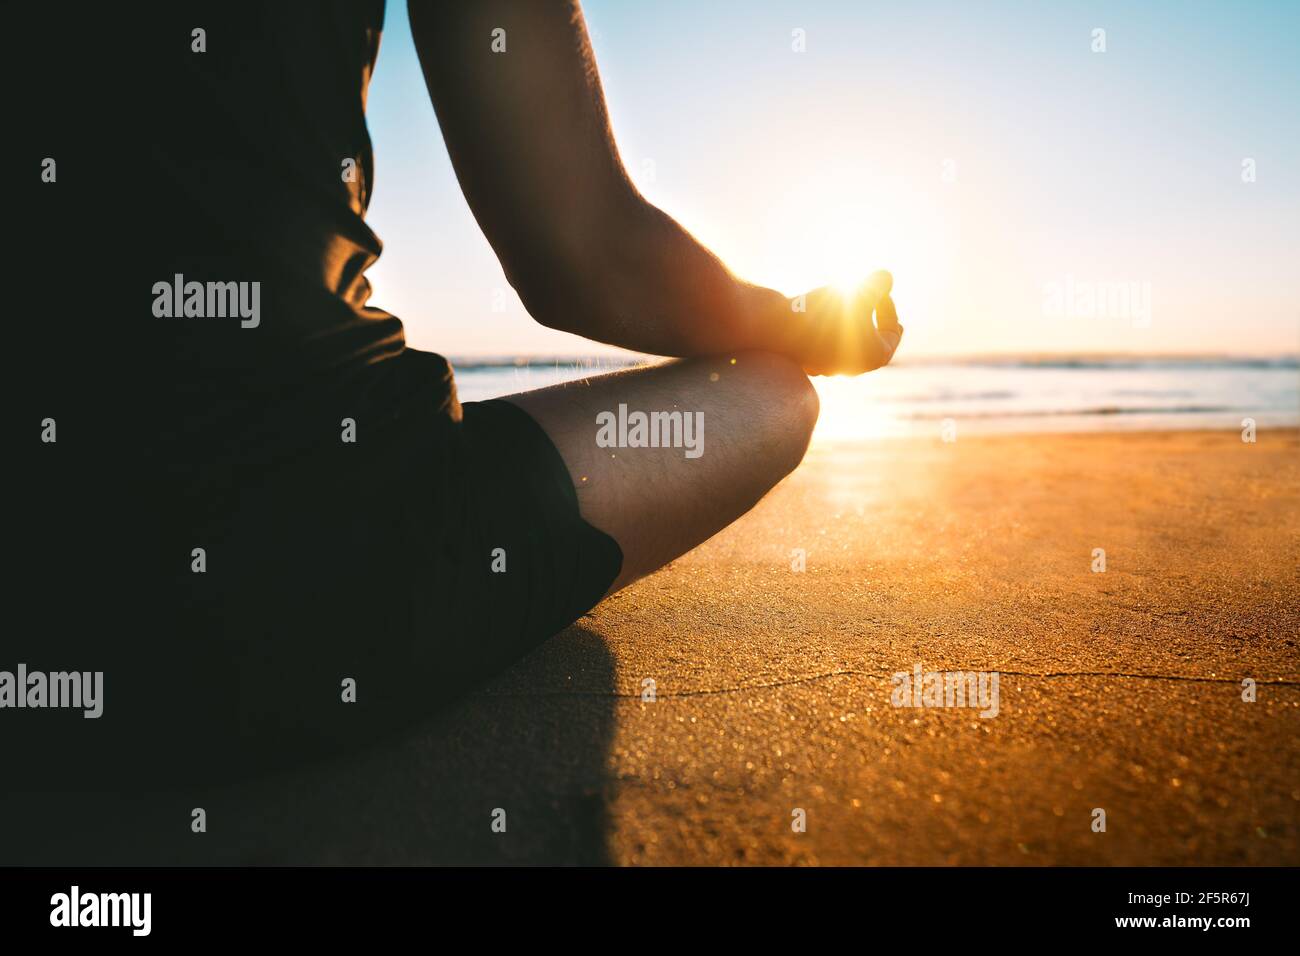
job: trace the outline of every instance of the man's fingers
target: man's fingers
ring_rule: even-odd
[[[888,354],[885,360],[882,364],[887,364],[892,358],[900,344],[903,333],[903,327],[899,323],[891,330],[881,333],[881,337],[888,349]]]
[[[877,304],[875,311],[875,324],[882,353],[877,367],[889,364],[901,340],[903,330],[898,318],[896,307],[891,297],[887,296]]]
[[[891,297],[887,295],[875,305],[876,327],[883,333],[897,328],[899,324],[896,307]]]
[[[880,270],[871,274],[863,284],[860,291],[867,300],[874,303],[890,295],[892,288],[892,274],[885,270]]]
[[[897,344],[897,338],[889,334],[898,326],[897,313],[890,295],[892,288],[892,275],[886,270],[874,272],[863,285],[854,306],[854,320],[859,338],[865,347],[865,353],[862,357],[862,369],[868,371],[888,363]],[[876,319],[873,325],[873,311]]]

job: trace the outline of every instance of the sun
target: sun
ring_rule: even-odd
[[[880,269],[892,269],[887,260],[888,252],[882,248],[872,248],[879,244],[860,224],[856,215],[831,211],[822,214],[811,228],[815,238],[809,240],[805,247],[807,254],[803,261],[796,260],[791,266],[805,276],[802,287],[829,286],[846,298],[850,298],[862,287],[869,275]]]
[[[893,276],[897,293],[909,300],[940,271],[950,266],[953,230],[930,191],[912,180],[873,176],[869,170],[848,163],[823,168],[784,187],[766,209],[760,236],[747,243],[743,262],[737,262],[747,277],[794,295],[829,285],[848,297],[874,272],[887,269]]]
[[[942,181],[938,172],[913,165],[901,171],[883,171],[858,158],[869,149],[812,163],[805,156],[791,157],[788,162],[766,165],[733,193],[745,197],[740,205],[730,209],[724,201],[712,208],[691,211],[683,221],[742,279],[777,290],[789,298],[830,286],[847,301],[873,273],[884,269],[893,276],[893,296],[903,326],[912,331],[903,345],[904,354],[913,354],[907,343],[924,342],[932,353],[948,343],[927,341],[928,329],[946,326],[954,297],[954,279],[961,255],[965,201]]]

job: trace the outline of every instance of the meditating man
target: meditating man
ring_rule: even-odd
[[[704,541],[743,514],[802,460],[819,408],[808,374],[860,374],[888,363],[902,335],[884,271],[847,297],[824,288],[793,298],[743,281],[632,185],[617,152],[578,3],[410,0],[410,23],[432,103],[467,202],[530,315],[545,326],[672,361],[485,402],[459,403],[451,368],[441,356],[405,347],[400,319],[371,306],[366,272],[382,248],[365,221],[374,169],[363,109],[382,29],[383,3],[338,0],[299,7],[277,3],[161,12],[145,26],[141,49],[114,61],[145,75],[114,113],[112,142],[84,133],[59,171],[130,203],[139,237],[98,244],[111,315],[113,385],[59,408],[59,458],[47,456],[50,481],[72,482],[71,449],[109,444],[106,401],[118,425],[103,473],[122,496],[95,506],[119,520],[111,566],[129,569],[102,616],[129,630],[58,666],[105,672],[103,725],[133,712],[135,732],[183,739],[175,757],[216,750],[264,764],[362,739],[422,714],[523,655],[613,593]],[[639,421],[654,426],[654,441],[628,437]],[[209,310],[212,288],[230,300]]]

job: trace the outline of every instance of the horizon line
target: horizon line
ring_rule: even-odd
[[[1210,362],[1254,362],[1259,363],[1300,362],[1300,351],[1260,352],[1169,352],[1165,351],[1133,352],[1074,351],[1068,352],[1028,352],[955,353],[902,357],[890,363],[894,366],[997,363],[1048,364],[1068,362],[1132,362],[1149,361],[1203,363]],[[636,353],[547,353],[507,354],[485,353],[446,353],[447,360],[456,368],[522,367],[545,364],[628,366],[642,364],[670,357]]]

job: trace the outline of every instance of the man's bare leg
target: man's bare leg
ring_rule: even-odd
[[[616,539],[624,554],[623,569],[608,593],[612,593],[695,547],[741,516],[801,461],[817,418],[819,401],[809,380],[795,362],[769,352],[745,352],[733,356],[687,359],[605,375],[505,397],[526,411],[544,428],[562,456],[575,483],[583,519]],[[700,457],[687,458],[683,447],[600,447],[598,416],[605,411],[617,417],[621,403],[628,411],[702,413],[703,443]]]

